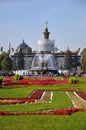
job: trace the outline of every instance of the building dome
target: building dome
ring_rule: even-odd
[[[24,53],[28,53],[27,54],[32,52],[32,48],[27,45],[24,41],[24,39],[21,44],[17,47],[16,51],[20,52],[19,51],[22,49],[23,54]]]

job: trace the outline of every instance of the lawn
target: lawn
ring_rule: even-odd
[[[77,84],[65,84],[41,85],[18,85],[3,85],[1,89],[0,87],[0,98],[25,98],[29,96],[35,89],[35,91],[37,90],[52,91],[53,95],[52,101],[49,101],[41,103],[31,103],[33,104],[28,103],[11,105],[0,105],[0,111],[19,112],[26,112],[26,111],[30,112],[43,111],[47,110],[60,109],[73,108],[73,105],[71,101],[68,97],[66,93],[66,91],[73,91],[86,92],[86,78],[81,77],[77,77],[77,78],[79,81],[79,83]],[[81,111],[83,112],[77,112],[71,115],[34,115],[8,116],[0,116],[0,130],[20,130],[18,129],[25,130],[31,129],[34,130],[54,130],[58,129],[59,130],[82,130],[86,129],[86,123],[85,125],[86,119],[86,111]],[[60,80],[60,76],[59,78],[55,78],[56,80]],[[33,82],[35,81],[31,79]],[[61,79],[62,81],[62,76]]]
[[[54,91],[53,94],[53,98],[52,103],[48,102],[46,103],[32,104],[27,104],[13,105],[2,105],[0,106],[0,110],[7,111],[18,111],[16,112],[21,111],[36,111],[50,109],[63,108],[67,108],[72,107],[72,104],[70,100],[67,96],[65,92],[61,91]]]
[[[76,113],[70,116],[63,116],[59,115],[61,116],[54,115],[48,116],[50,115],[45,116],[45,115],[40,116],[36,115],[24,116],[10,116],[10,117],[8,116],[0,117],[0,130],[85,130],[86,128],[86,123],[85,125],[86,119],[86,112],[79,112],[77,113]]]

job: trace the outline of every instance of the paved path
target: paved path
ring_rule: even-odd
[[[71,100],[74,106],[74,107],[79,108],[86,108],[86,102],[82,100],[80,100],[82,99],[78,97],[80,96],[77,96],[75,92],[67,92],[67,94]]]

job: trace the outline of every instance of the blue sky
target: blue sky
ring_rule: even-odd
[[[45,28],[45,22],[48,21],[48,27],[50,32],[50,39],[55,39],[55,46],[56,46],[61,50],[63,51],[69,47],[70,50],[76,50],[79,48],[81,48],[81,50],[86,47],[86,0],[0,0],[0,47],[3,46],[6,51],[8,47],[8,43],[9,41],[11,43],[11,47],[16,49],[18,45],[22,42],[22,39],[24,39],[27,44],[34,50],[37,50],[38,48],[38,40],[44,39],[43,38],[43,32]]]

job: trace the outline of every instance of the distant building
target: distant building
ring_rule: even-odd
[[[13,69],[16,70],[17,70],[18,62],[18,53],[21,49],[23,54],[24,58],[23,56],[24,60],[24,70],[30,70],[32,61],[34,54],[32,52],[32,48],[27,45],[24,41],[24,39],[21,44],[16,48],[16,50],[13,55],[11,55],[13,62]]]
[[[24,41],[24,39],[22,42],[17,48],[13,55],[11,55],[13,62],[13,69],[16,70],[17,70],[18,60],[18,53],[20,50],[21,49],[23,54],[24,60],[24,70],[28,70],[28,71],[32,70],[36,71],[34,70],[38,71],[39,67],[38,69],[36,68],[40,66],[40,69],[45,69],[47,66],[48,71],[49,70],[52,70],[52,68],[50,69],[49,66],[49,64],[51,68],[52,65],[54,70],[54,71],[59,70],[65,69],[64,68],[65,58],[67,51],[71,51],[70,52],[73,59],[77,53],[78,57],[79,62],[80,60],[80,55],[78,55],[80,49],[76,50],[78,51],[73,52],[68,49],[64,52],[62,52],[62,51],[58,53],[59,52],[55,53],[54,51],[55,47],[55,40],[50,40],[49,37],[50,32],[48,32],[48,29],[47,24],[44,33],[43,31],[44,37],[44,39],[43,40],[39,40],[38,43],[39,49],[38,53],[34,52],[33,54],[32,49],[32,48],[27,45]],[[52,58],[53,63],[56,63],[51,65],[50,65],[52,63],[48,64],[48,61],[51,62],[48,57],[49,56],[53,57]],[[33,57],[41,59],[40,60],[40,61],[38,60],[37,62],[37,59],[34,59],[35,58]],[[47,62],[45,62],[45,60],[47,57]],[[34,60],[36,61],[34,63],[33,59]],[[43,55],[46,54],[45,56]],[[41,58],[43,57],[44,59]],[[40,54],[40,58],[39,57]],[[42,67],[44,68],[41,68]]]
[[[48,27],[46,27],[44,33],[43,31],[44,35],[44,39],[39,41],[38,40],[39,52],[41,52],[42,51],[54,53],[54,50],[55,40],[50,40],[49,37],[50,32],[48,32]]]

